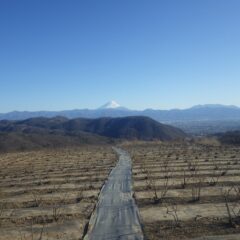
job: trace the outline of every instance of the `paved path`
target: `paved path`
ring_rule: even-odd
[[[100,194],[98,203],[95,211],[91,217],[88,230],[88,234],[85,236],[84,240],[144,240],[143,235],[139,219],[139,214],[138,209],[132,196],[132,182],[131,159],[127,152],[117,148],[113,148],[119,154],[119,160],[116,166],[112,171],[109,176],[108,180],[104,186]]]

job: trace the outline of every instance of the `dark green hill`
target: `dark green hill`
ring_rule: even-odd
[[[159,140],[166,141],[180,139],[186,137],[186,135],[182,130],[168,125],[162,124],[148,117],[134,117],[112,118],[87,119],[79,118],[70,120],[62,117],[48,118],[44,118],[35,118],[19,121],[0,121],[0,150],[15,149],[30,149],[46,147],[59,147],[86,144],[99,144],[113,142],[113,139],[142,140],[148,141],[153,140]]]
[[[223,133],[215,134],[219,140],[222,144],[239,145],[240,145],[240,131],[231,131]]]
[[[69,131],[73,131],[80,130],[101,135],[104,136],[114,138],[119,138],[131,140],[137,139],[138,140],[163,140],[161,141],[173,140],[186,137],[185,133],[181,130],[171,126],[162,124],[150,118],[146,117],[126,117],[122,118],[103,118],[91,120],[81,119],[77,119],[71,120],[63,124],[65,129]]]

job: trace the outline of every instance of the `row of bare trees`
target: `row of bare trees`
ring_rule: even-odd
[[[187,185],[191,190],[191,198],[193,202],[199,201],[201,198],[201,192],[204,185],[207,184],[211,186],[215,186],[220,183],[220,178],[224,176],[228,173],[230,164],[226,164],[222,165],[217,162],[216,159],[212,159],[212,167],[208,176],[201,174],[197,161],[187,161],[187,169],[182,167],[182,174],[183,172],[181,187],[186,189]],[[163,175],[161,187],[157,186],[157,180],[152,176],[152,172],[148,170],[146,163],[143,162],[141,165],[141,171],[145,176],[144,178],[146,183],[147,189],[152,192],[152,198],[154,203],[163,203],[163,201],[166,197],[168,192],[171,185],[169,180],[172,178],[172,172],[169,166],[169,157],[163,160],[161,167],[161,172],[165,175]],[[233,228],[240,224],[240,187],[236,185],[229,187],[221,187],[221,195],[225,205],[229,223]],[[178,207],[176,203],[171,204],[163,204],[166,208],[166,213],[172,217],[174,227],[181,227],[180,221],[178,215]]]

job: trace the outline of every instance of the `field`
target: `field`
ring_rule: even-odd
[[[164,239],[221,239],[220,234],[225,239],[240,239],[240,148],[234,147],[205,145],[185,143],[166,144],[162,143],[157,144],[149,143],[141,143],[137,144],[131,144],[126,147],[132,156],[133,162],[133,172],[135,197],[138,205],[143,225],[146,238],[151,240]],[[207,236],[217,236],[212,238],[202,238]]]
[[[71,148],[63,150],[50,150],[14,153],[8,153],[0,155],[0,227],[0,238],[5,240],[9,239],[23,240],[32,239],[81,239],[84,233],[87,224],[96,204],[100,190],[110,171],[115,165],[117,158],[110,147],[85,147],[81,148]]]
[[[133,167],[132,171],[134,196],[138,206],[145,236],[148,240],[167,239],[171,240],[182,239],[211,239],[215,240],[219,239],[234,240],[240,239],[240,147],[214,145],[210,142],[187,143],[157,143],[133,142],[121,146],[128,151],[132,157]],[[78,239],[82,239],[86,231],[90,217],[95,208],[100,191],[112,168],[116,165],[117,156],[109,146],[86,146],[81,148],[72,148],[57,150],[46,150],[15,153],[5,153],[0,155],[0,240],[5,240]]]

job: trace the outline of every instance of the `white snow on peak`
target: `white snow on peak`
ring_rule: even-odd
[[[104,109],[114,109],[122,107],[115,101],[111,101],[105,104],[101,107],[99,108]]]

